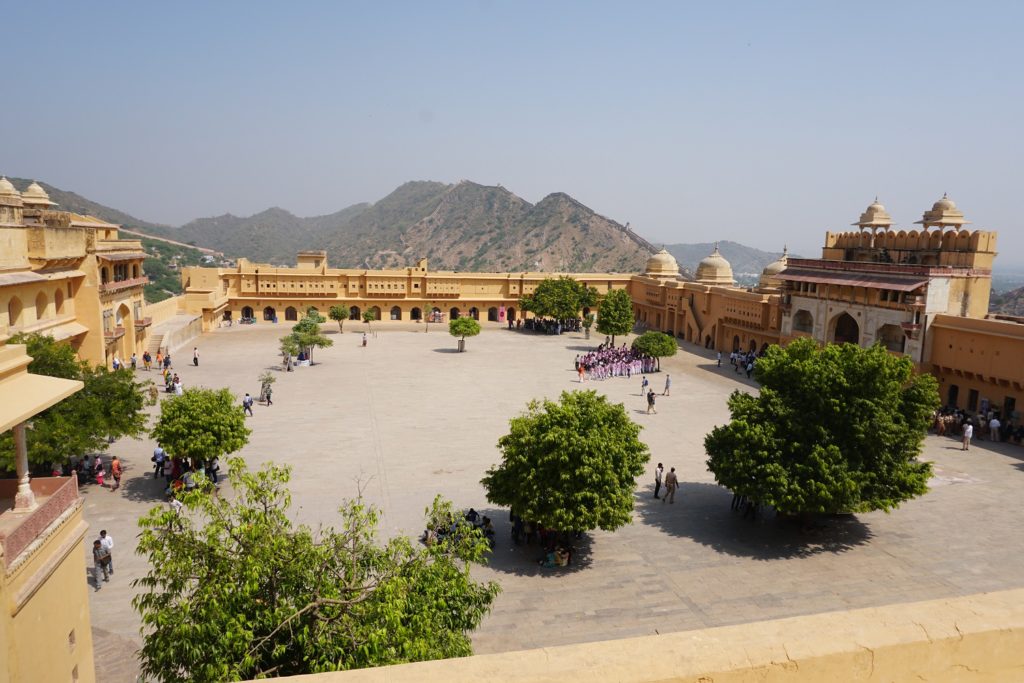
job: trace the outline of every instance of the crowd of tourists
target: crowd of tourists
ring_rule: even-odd
[[[964,450],[968,450],[971,439],[1008,442],[1020,444],[1024,441],[1024,424],[1019,423],[1014,425],[1012,420],[1003,419],[999,411],[990,409],[971,414],[962,409],[945,407],[935,411],[933,426],[937,434],[962,437]]]
[[[592,380],[601,380],[613,377],[629,377],[646,373],[656,372],[656,358],[640,353],[624,344],[620,347],[616,347],[609,341],[599,345],[595,350],[585,354],[576,356],[575,368],[582,383],[588,378]]]
[[[747,378],[751,377],[758,355],[755,351],[744,352],[740,351],[734,351],[729,354],[730,362],[737,374],[745,371]],[[719,366],[721,362],[719,353]]]
[[[556,335],[566,332],[580,332],[583,328],[583,320],[579,318],[561,319],[545,319],[531,318],[526,320],[522,327],[519,326],[519,320],[516,324],[516,328],[543,334]],[[509,321],[509,329],[512,329],[511,321]]]

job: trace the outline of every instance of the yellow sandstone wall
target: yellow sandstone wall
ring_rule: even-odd
[[[144,310],[144,316],[152,318],[152,324],[154,326],[166,321],[176,315],[184,306],[184,295],[180,295],[155,303],[146,303]]]
[[[334,673],[291,677],[289,683],[422,683],[479,682],[530,683],[574,681],[636,683],[786,683],[927,681],[933,683],[985,682],[998,683],[1024,680],[1024,589],[972,596],[816,615],[678,633]]]

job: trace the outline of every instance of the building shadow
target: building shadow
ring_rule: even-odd
[[[778,517],[769,509],[760,511],[753,515],[731,509],[732,493],[719,485],[708,483],[684,482],[676,493],[674,505],[653,498],[653,491],[649,489],[635,494],[635,512],[644,524],[655,527],[672,536],[689,538],[720,553],[764,561],[809,557],[824,553],[838,554],[868,543],[873,536],[870,527],[852,515],[823,515],[802,519]]]
[[[495,548],[488,558],[487,566],[499,572],[519,576],[535,576],[545,578],[554,578],[581,571],[589,567],[592,562],[592,536],[585,532],[578,538],[570,537],[572,552],[571,564],[564,567],[545,568],[538,563],[546,556],[545,549],[536,541],[530,544],[515,545],[511,532],[512,528],[507,509],[488,508],[477,511],[482,515],[490,518],[495,528]]]

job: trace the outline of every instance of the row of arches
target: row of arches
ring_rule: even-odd
[[[111,268],[107,266],[103,266],[100,270],[101,285],[111,282],[111,275],[113,275],[113,282],[118,282],[130,279],[138,279],[141,275],[141,270],[139,264],[132,264],[130,267],[126,264],[118,264]]]
[[[837,246],[843,247],[886,248],[890,250],[918,250],[975,251],[989,248],[988,240],[991,233],[978,230],[972,232],[965,229],[944,231],[932,230],[888,231],[873,233],[867,231],[853,232],[844,232],[838,236]]]
[[[40,291],[35,298],[35,320],[42,320],[64,314],[64,291],[58,287],[54,292],[53,299],[54,307],[50,309],[50,298],[45,291]],[[7,305],[8,325],[12,327],[24,324],[24,305],[19,297],[15,296],[9,299]]]
[[[388,319],[392,321],[400,321],[404,320],[419,321],[423,320],[423,309],[416,307],[411,308],[407,315],[400,306],[393,306],[388,311]],[[263,307],[262,314],[262,320],[272,322],[278,320],[278,310],[272,306]],[[294,306],[284,308],[284,321],[298,321],[301,312]],[[486,310],[486,320],[497,323],[501,320],[499,307],[491,307]],[[362,320],[363,309],[354,305],[349,308],[349,319],[357,321]],[[460,307],[451,307],[448,312],[449,319],[456,319],[465,315]],[[480,321],[481,311],[478,307],[471,307],[464,313],[469,317]],[[241,311],[242,318],[255,318],[255,309],[250,306],[244,306]],[[366,310],[373,312],[373,320],[382,320],[382,309],[376,305]],[[515,308],[510,307],[505,310],[505,319],[515,321],[517,313]],[[437,318],[444,313],[441,308],[433,307],[430,312]]]
[[[861,326],[854,317],[844,311],[833,318],[829,324],[827,338],[829,342],[860,344],[861,336]],[[876,330],[875,339],[889,350],[896,352],[904,352],[906,343],[906,336],[899,325],[888,323],[882,325]],[[794,332],[813,334],[814,322],[813,315],[805,309],[799,309],[793,317],[792,328]]]

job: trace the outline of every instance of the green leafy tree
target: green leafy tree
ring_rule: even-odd
[[[291,336],[298,348],[311,360],[313,348],[321,348],[333,346],[333,340],[322,334],[320,324],[327,320],[311,307],[312,314],[309,313],[293,327]]]
[[[294,334],[290,334],[280,338],[280,345],[279,349],[282,356],[284,367],[289,371],[291,371],[292,358],[296,357],[301,351],[300,346]]]
[[[75,351],[68,343],[55,341],[51,336],[36,334],[17,334],[7,343],[24,344],[33,360],[28,367],[30,373],[83,381],[83,389],[32,418],[30,429],[26,430],[29,462],[36,467],[66,462],[69,458],[106,450],[110,439],[140,436],[146,428],[145,397],[131,370],[112,371],[103,366],[93,367],[77,358]],[[9,431],[0,437],[0,470],[13,468],[14,448],[12,435]]]
[[[339,333],[343,333],[343,325],[345,320],[349,319],[349,309],[343,306],[338,305],[330,307],[329,311],[329,318],[339,323]]]
[[[755,377],[762,386],[758,396],[735,391],[728,400],[732,421],[716,428],[704,438],[709,468],[721,485],[786,514],[852,512],[893,509],[902,502],[926,492],[931,465],[917,460],[934,409],[940,404],[935,377],[914,373],[912,361],[905,357],[895,357],[879,344],[866,350],[851,344],[819,346],[811,339],[803,337],[784,347],[772,346],[755,365]]]
[[[328,319],[321,315],[318,308],[314,306],[307,307],[305,318],[311,319],[315,320],[318,324],[324,324]]]
[[[186,459],[198,464],[215,457],[221,457],[237,451],[246,445],[251,431],[245,426],[245,416],[240,404],[228,389],[186,389],[182,395],[169,398],[161,404],[161,413],[151,432],[151,437],[161,445],[169,455]]]
[[[613,345],[616,336],[629,334],[635,324],[632,300],[627,290],[623,289],[611,290],[601,301],[597,317],[597,332],[611,336]]]
[[[657,359],[657,368],[660,372],[660,358],[674,356],[678,350],[678,346],[674,338],[667,334],[656,331],[647,331],[635,339],[632,344],[633,348],[641,353],[648,355]]]
[[[594,391],[562,392],[559,402],[547,400],[530,402],[526,413],[510,419],[510,432],[499,439],[498,445],[503,455],[501,464],[490,469],[482,481],[490,503],[507,506],[524,518],[564,532],[596,529],[613,530],[630,522],[636,482],[650,456],[647,446],[637,438],[641,428],[629,418],[622,404],[613,404]]]
[[[454,337],[460,337],[463,342],[467,336],[475,336],[481,333],[481,327],[478,321],[472,318],[461,317],[449,321],[449,333]]]
[[[547,278],[539,282],[533,293],[520,299],[520,306],[540,317],[548,317],[561,320],[577,318],[582,308],[596,305],[598,298],[596,289],[587,286],[571,277],[563,276],[557,278]]]
[[[596,319],[595,314],[589,313],[583,317],[583,326],[587,331],[592,327]]]
[[[369,326],[375,319],[376,321],[376,316],[373,310],[365,310],[362,315],[363,322]]]
[[[164,683],[200,683],[304,674],[471,655],[470,633],[478,627],[500,589],[496,583],[474,581],[469,568],[484,560],[489,549],[485,539],[438,497],[427,512],[428,524],[454,530],[421,547],[405,537],[377,538],[380,513],[359,498],[342,502],[337,527],[311,528],[289,520],[288,468],[269,465],[254,473],[246,472],[241,459],[233,458],[228,465],[233,499],[194,492],[183,494],[184,513],[155,507],[139,523],[142,530],[137,552],[149,560],[149,572],[133,583],[140,593],[132,600],[143,621],[144,643],[139,656],[146,677]]]

